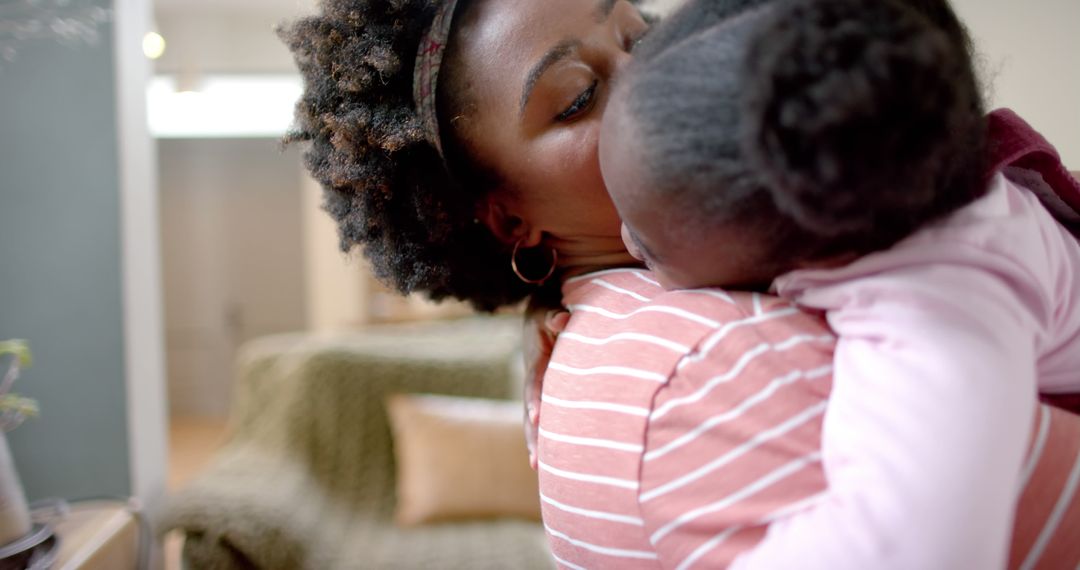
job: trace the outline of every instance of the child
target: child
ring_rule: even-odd
[[[1035,458],[1046,430],[1033,428],[1037,394],[1080,391],[1080,245],[1030,191],[1049,182],[1033,170],[985,175],[986,125],[976,77],[963,35],[950,34],[924,17],[930,11],[956,21],[946,1],[924,2],[919,11],[893,0],[795,0],[770,3],[634,63],[615,92],[601,129],[600,160],[605,181],[623,220],[626,246],[670,288],[772,285],[780,295],[824,312],[837,335],[833,389],[823,431],[824,465],[830,488],[828,500],[774,525],[761,545],[735,564],[767,568],[997,568],[1006,565],[1017,490],[1032,474],[1024,469],[1029,445]],[[1059,543],[1080,524],[1077,494],[1080,464],[1063,466],[1065,483],[1034,547],[1013,565],[1031,567],[1050,543]]]

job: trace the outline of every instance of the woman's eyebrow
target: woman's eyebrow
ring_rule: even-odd
[[[571,55],[580,44],[580,40],[563,40],[551,48],[531,69],[527,75],[525,80],[520,103],[520,113],[524,115],[524,110],[539,79],[548,69],[560,61]]]

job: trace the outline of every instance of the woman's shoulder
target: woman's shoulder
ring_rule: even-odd
[[[682,352],[687,353],[709,335],[730,327],[741,327],[771,320],[763,315],[777,311],[798,312],[786,301],[774,296],[755,293],[707,289],[666,291],[647,270],[626,268],[597,272],[570,279],[565,285],[563,302],[573,316],[567,330],[607,338],[613,335],[648,335],[661,338],[682,347]]]
[[[648,270],[636,268],[622,268],[595,272],[569,279],[563,287],[563,304],[573,311],[577,309],[603,309],[618,313],[639,312],[681,315],[685,318],[695,314],[701,322],[721,322],[734,318],[741,318],[755,312],[755,304],[765,303],[787,303],[775,297],[718,289],[665,290]]]

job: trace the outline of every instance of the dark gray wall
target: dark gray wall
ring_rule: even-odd
[[[72,47],[35,44],[25,48],[14,63],[0,63],[0,338],[28,338],[36,360],[17,385],[17,390],[40,400],[43,414],[8,435],[23,482],[31,500],[48,496],[75,497],[130,493],[122,312],[119,186],[112,31],[104,27],[99,45]]]

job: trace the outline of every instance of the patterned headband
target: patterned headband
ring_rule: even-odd
[[[413,95],[421,126],[424,130],[426,138],[436,149],[440,156],[444,156],[439,133],[439,124],[437,116],[436,95],[438,77],[449,36],[453,16],[458,0],[444,0],[427,31],[423,36],[419,45],[414,71],[413,88]]]

